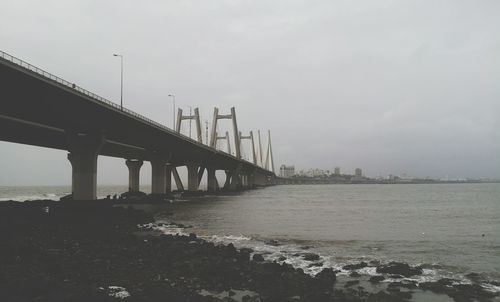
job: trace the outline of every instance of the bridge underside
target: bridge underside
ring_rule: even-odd
[[[231,188],[238,188],[243,186],[264,185],[270,184],[274,174],[251,163],[204,145],[136,115],[132,112],[121,110],[115,105],[105,103],[62,84],[25,69],[0,58],[0,82],[2,86],[0,92],[0,140],[4,141],[70,151],[68,157],[73,168],[73,198],[78,199],[95,199],[97,155],[102,155],[138,161],[150,161],[153,168],[152,181],[155,185],[152,193],[164,193],[171,188],[166,183],[171,173],[177,181],[175,166],[189,166],[188,190],[197,190],[202,166],[209,171],[209,189],[213,190],[219,186],[211,179],[214,170],[222,170],[229,171]],[[137,188],[138,178],[128,175],[133,189]],[[245,182],[240,179],[260,179],[254,183]]]

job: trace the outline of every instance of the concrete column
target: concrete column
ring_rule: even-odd
[[[167,165],[166,168],[166,185],[165,187],[166,193],[170,193],[172,190],[172,168],[174,168],[170,165]]]
[[[207,191],[210,192],[216,192],[217,190],[216,168],[207,167]]]
[[[247,189],[247,175],[243,173],[241,176],[241,185],[243,189]]]
[[[233,174],[234,173],[230,170],[225,170],[226,178],[223,188],[225,189],[229,189],[231,182],[231,178]]]
[[[140,169],[143,164],[143,160],[131,160],[127,159],[126,162],[129,172],[129,191],[134,192],[138,192],[140,189]]]
[[[167,160],[159,156],[155,156],[151,161],[152,171],[152,182],[151,194],[166,194],[166,166]]]
[[[248,176],[248,184],[249,188],[254,188],[255,184],[255,172],[251,172]]]
[[[233,176],[232,174],[230,186],[231,190],[237,190],[241,189],[241,176],[237,171],[233,171]]]
[[[265,174],[264,174],[260,172],[256,172],[255,179],[255,184],[258,186],[266,186],[267,182]]]
[[[185,166],[187,166],[188,174],[188,191],[193,192],[194,192],[198,190],[199,183],[198,178],[198,169],[199,165],[192,163],[190,163]]]
[[[97,161],[98,153],[105,141],[103,135],[88,135],[68,134],[69,151],[68,158],[72,167],[72,193],[73,200],[95,200],[97,197],[96,191],[97,185]]]
[[[184,191],[184,187],[181,180],[177,170],[176,167],[172,167],[172,174],[174,178],[176,185],[178,191]]]

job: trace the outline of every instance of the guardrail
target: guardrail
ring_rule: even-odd
[[[42,76],[65,86],[94,99],[118,109],[144,121],[161,128],[169,132],[177,133],[171,129],[142,115],[130,110],[102,97],[91,92],[73,83],[71,83],[63,79],[33,65],[0,50],[0,57],[8,61],[38,74]]]
[[[67,81],[44,70],[0,50],[0,57],[5,60],[24,68],[28,70],[69,88],[73,90],[105,104],[113,107],[136,118],[156,127],[158,127],[174,135],[181,136],[195,144],[208,149],[212,149],[211,148],[193,139],[174,131],[171,129],[161,124],[146,117],[131,110],[121,106],[113,102],[87,90],[73,83]],[[240,160],[233,155],[223,151],[220,151],[235,159]],[[246,161],[252,164],[250,161]]]

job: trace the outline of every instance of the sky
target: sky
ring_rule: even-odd
[[[282,164],[295,165],[297,170],[315,168],[334,170],[338,165],[344,173],[351,173],[359,166],[367,176],[406,174],[421,177],[500,177],[500,2],[495,0],[358,0],[301,0],[139,1],[54,1],[0,0],[0,49],[118,103],[120,99],[120,62],[112,53],[121,53],[124,58],[124,106],[168,126],[172,125],[172,100],[167,94],[175,94],[177,105],[188,111],[190,107],[199,107],[203,121],[211,121],[214,106],[227,114],[232,106],[236,107],[239,128],[244,132],[271,129],[276,168]],[[66,157],[67,152],[0,142],[0,185],[70,184],[71,167]],[[123,159],[99,157],[97,181],[101,184],[126,184],[128,176]],[[144,183],[150,183],[150,166],[146,163],[140,173]],[[228,122],[221,125],[220,131],[232,130]]]

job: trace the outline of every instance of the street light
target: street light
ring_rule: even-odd
[[[120,100],[121,110],[123,110],[123,55],[119,54],[113,54],[114,57],[120,57],[121,63],[121,95]]]
[[[175,108],[176,110],[175,101],[175,95],[173,94],[169,94],[168,97],[172,97],[173,99],[173,128],[174,132],[176,130],[175,127]]]

